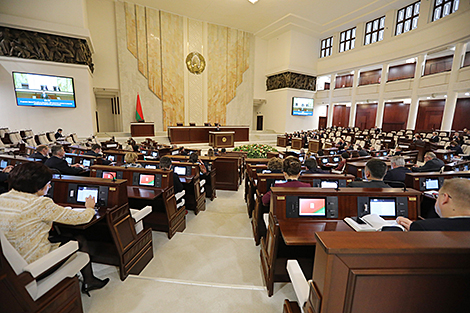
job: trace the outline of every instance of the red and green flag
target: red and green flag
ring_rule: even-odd
[[[144,118],[141,103],[139,94],[137,95],[136,112],[136,121],[141,122],[145,121],[144,120]]]

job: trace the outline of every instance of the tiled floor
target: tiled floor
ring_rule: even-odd
[[[183,233],[178,233],[169,241],[165,233],[153,232],[154,258],[139,276],[131,275],[122,283],[115,267],[95,264],[95,271],[98,277],[110,277],[111,281],[104,289],[91,292],[92,297],[82,296],[84,310],[89,313],[134,312],[205,312],[282,312],[282,304],[285,298],[296,299],[291,284],[275,284],[275,293],[273,297],[268,297],[261,276],[259,248],[255,246],[243,196],[243,183],[238,192],[217,190],[217,198],[213,201],[207,200],[206,210],[196,216],[190,211],[187,216],[187,227]]]

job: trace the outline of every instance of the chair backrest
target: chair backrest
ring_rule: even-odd
[[[50,142],[45,134],[39,134],[38,137],[40,144],[45,145],[49,145],[50,143]]]
[[[24,259],[18,252],[11,244],[6,237],[4,233],[0,229],[0,239],[2,252],[6,259],[17,275],[21,274],[24,270],[23,270],[28,264]]]

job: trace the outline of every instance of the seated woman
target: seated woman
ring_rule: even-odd
[[[86,198],[84,211],[75,211],[55,204],[51,198],[43,197],[48,191],[52,174],[48,167],[38,162],[28,162],[15,167],[10,173],[9,180],[10,191],[0,196],[0,229],[4,232],[6,237],[12,245],[29,264],[59,247],[60,243],[64,243],[75,238],[48,238],[53,222],[72,225],[88,223],[94,215],[95,199],[90,196]],[[93,275],[91,261],[81,271],[84,280],[81,291],[89,296],[89,291],[102,288],[109,282],[109,278],[101,280]],[[86,241],[82,236],[75,239],[79,242],[80,251],[88,252],[88,246]]]
[[[269,159],[267,166],[267,169],[262,171],[262,173],[282,173],[282,164],[283,164],[281,159],[276,157],[274,158]]]
[[[300,174],[301,168],[301,164],[299,160],[294,157],[290,156],[283,160],[283,172],[284,176],[287,181],[286,183],[274,184],[274,187],[311,187],[310,184],[298,181]],[[264,205],[268,206],[270,201],[271,195],[271,190],[262,197],[262,201]]]
[[[124,158],[125,162],[125,164],[121,166],[126,168],[131,167],[140,168],[144,167],[139,163],[136,163],[138,159],[138,154],[134,152],[130,152],[126,153]]]

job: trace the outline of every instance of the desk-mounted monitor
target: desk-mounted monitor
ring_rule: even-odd
[[[117,178],[117,174],[116,172],[108,171],[103,171],[102,176],[102,178],[109,179],[115,179]]]
[[[77,191],[76,202],[79,203],[85,203],[87,197],[91,196],[94,197],[95,201],[98,202],[99,187],[97,186],[78,186]]]
[[[116,158],[116,156],[114,155],[108,155],[107,158],[108,161],[115,162]]]
[[[444,160],[448,160],[448,155],[446,154],[443,155]]]
[[[336,156],[332,158],[334,164],[335,163],[339,163],[340,161],[340,157],[338,156]]]
[[[451,160],[454,156],[454,154],[452,152],[450,155]]]
[[[299,156],[299,160],[302,164],[303,163],[305,158],[303,156]]]
[[[8,161],[4,160],[0,160],[0,168],[4,169],[5,168],[8,166]]]
[[[468,171],[469,169],[469,165],[467,164],[465,164],[463,168],[464,168],[464,171]]]
[[[375,214],[379,215],[383,217],[395,217],[396,215],[396,198],[370,198],[369,200],[370,214]]]
[[[321,181],[320,186],[322,188],[332,188],[337,189],[338,187],[338,181]]]
[[[171,152],[171,155],[178,155],[179,154],[179,150],[175,150]]]
[[[151,156],[156,158],[157,156],[158,158],[158,151],[152,151],[151,154]]]
[[[82,159],[82,165],[86,167],[90,167],[92,162],[91,161],[90,159]]]
[[[338,218],[338,197],[315,197],[304,195],[299,195],[297,196],[286,196],[286,217],[289,218]]]
[[[70,165],[73,163],[73,158],[71,157],[65,157],[66,162]]]
[[[146,167],[144,168],[149,169],[157,169],[157,166],[155,165],[148,164],[144,166]]]
[[[174,172],[180,176],[186,176],[187,174],[187,167],[185,166],[174,166]]]
[[[281,160],[282,159],[284,158],[284,155],[280,153],[278,156]]]
[[[336,153],[336,151],[332,150],[330,150],[329,153],[331,155],[335,155]]]
[[[139,177],[139,185],[142,186],[147,186],[154,187],[155,185],[155,175],[149,174],[140,174]]]
[[[18,72],[12,72],[17,104],[19,106],[43,107],[64,108],[75,108],[76,106],[74,86],[74,79],[71,77],[66,77],[49,75]]]
[[[425,186],[426,190],[438,190],[439,188],[439,182],[438,178],[429,178],[425,179]]]
[[[309,98],[293,97],[292,100],[292,115],[295,116],[313,116],[314,100],[313,98]]]
[[[388,155],[387,151],[383,151],[382,154],[382,156],[387,156]]]
[[[143,155],[147,155],[148,153],[148,151],[146,150],[141,150],[141,152]]]
[[[328,158],[322,158],[321,161],[323,164],[327,164],[328,162]]]

